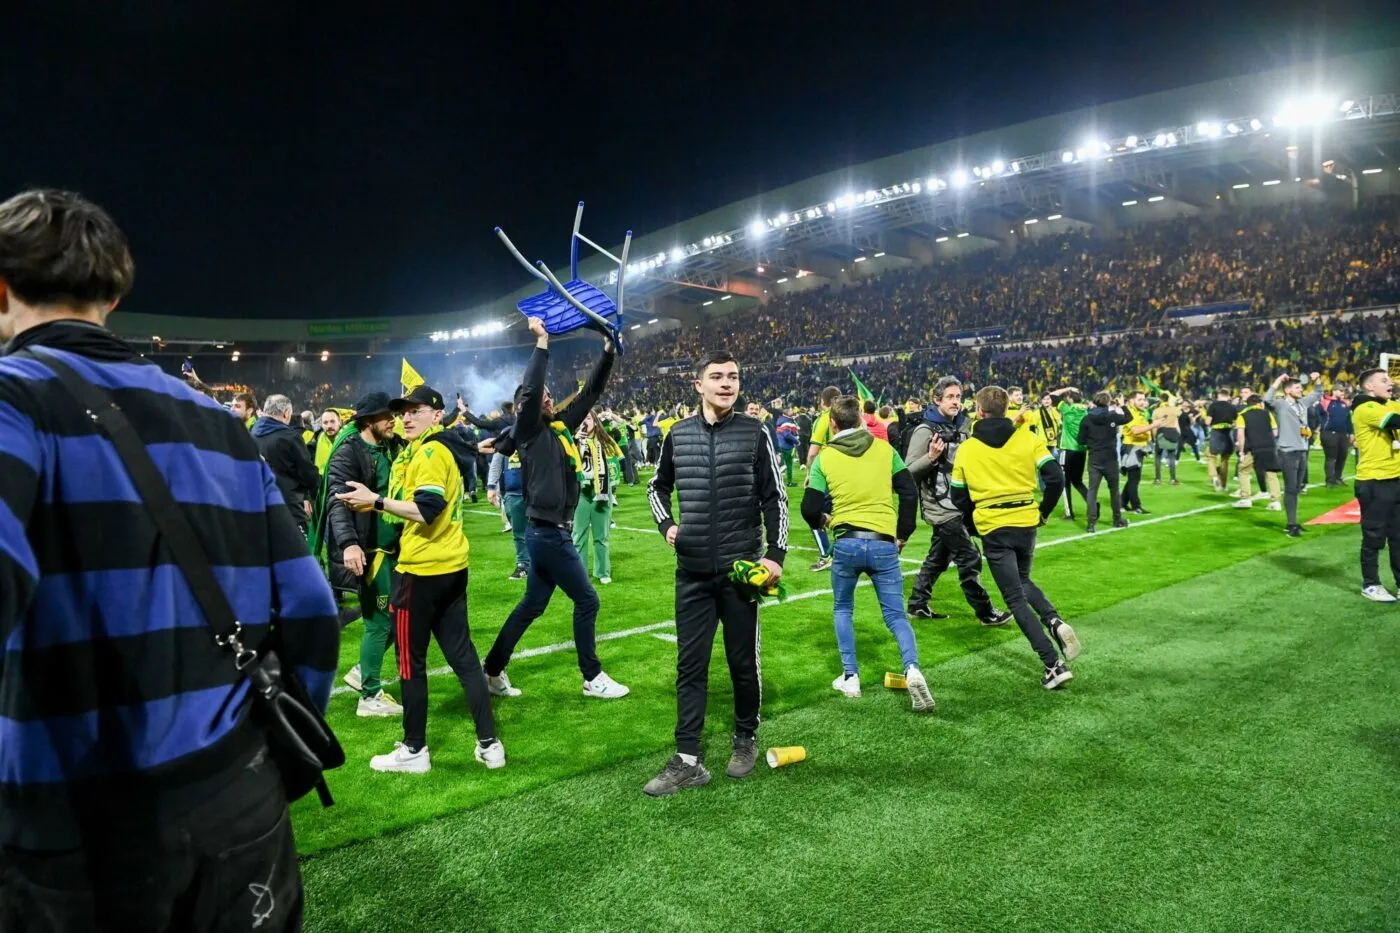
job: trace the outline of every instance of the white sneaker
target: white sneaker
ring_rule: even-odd
[[[924,712],[932,711],[935,707],[935,701],[926,681],[919,668],[912,666],[906,669],[906,685],[911,699],[913,711]]]
[[[343,682],[358,692],[362,689],[362,674],[360,665],[357,663],[343,676]]]
[[[1267,510],[1276,512],[1282,510],[1282,503],[1278,501],[1272,501],[1267,505]]]
[[[1232,503],[1232,507],[1242,509],[1247,509],[1252,507],[1252,501],[1248,498],[1238,498]]]
[[[503,745],[499,740],[496,740],[484,748],[478,743],[474,751],[475,760],[482,763],[489,769],[493,770],[503,768],[506,764],[506,756]]]
[[[610,585],[612,581],[611,577],[605,576],[598,579],[599,585]]]
[[[583,696],[605,699],[613,699],[627,696],[630,692],[629,688],[616,682],[603,671],[592,680],[583,682]]]
[[[396,742],[394,751],[388,754],[371,757],[370,765],[373,770],[383,772],[425,773],[431,770],[429,751],[427,745],[417,752],[412,752],[401,742]]]
[[[858,674],[847,675],[843,673],[832,682],[832,688],[838,692],[842,693],[846,698],[859,698],[861,695],[860,680]]]
[[[1215,492],[1220,492],[1225,490],[1218,478],[1212,478],[1212,486]]]
[[[357,712],[357,717],[395,717],[403,715],[403,709],[401,705],[381,689],[374,697],[361,697],[358,703]]]
[[[1375,602],[1386,603],[1392,603],[1397,602],[1397,597],[1389,592],[1384,586],[1378,585],[1372,585],[1362,588],[1362,595]]]
[[[1254,494],[1253,499],[1258,500],[1264,500],[1270,498],[1270,493],[1266,491],[1261,491]]]
[[[488,675],[487,679],[488,691],[491,695],[505,697],[519,697],[523,692],[513,686],[506,672],[502,671],[500,675],[492,677]]]

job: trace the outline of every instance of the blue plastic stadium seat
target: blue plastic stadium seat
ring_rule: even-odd
[[[545,292],[520,301],[516,307],[526,317],[539,317],[544,323],[547,332],[551,334],[563,334],[582,327],[598,328],[595,322],[591,321],[551,288]],[[591,283],[580,279],[574,279],[565,284],[566,290],[579,302],[618,329],[618,311],[612,299]]]

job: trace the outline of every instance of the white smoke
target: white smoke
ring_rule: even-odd
[[[473,414],[484,415],[500,408],[502,402],[511,400],[515,389],[523,375],[523,365],[503,365],[484,368],[473,365],[454,373],[456,385]]]

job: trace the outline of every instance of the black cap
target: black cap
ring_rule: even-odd
[[[388,394],[384,392],[370,392],[359,400],[356,404],[356,409],[350,420],[357,420],[363,418],[369,418],[379,415],[391,413],[391,402]]]
[[[390,410],[397,414],[405,410],[425,405],[440,411],[446,409],[442,395],[425,384],[416,387],[402,398],[394,399],[390,404]]]

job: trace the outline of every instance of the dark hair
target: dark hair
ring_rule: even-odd
[[[875,401],[871,399],[867,399],[862,404],[862,409],[864,413],[873,415],[876,410],[876,405]]]
[[[1288,378],[1283,380],[1280,386],[1281,389],[1285,390],[1294,385],[1300,385],[1300,380],[1293,378]]]
[[[1101,408],[1105,408],[1109,407],[1112,401],[1112,395],[1107,391],[1100,391],[1094,394],[1093,399],[1094,405]]]
[[[834,386],[828,386],[821,391],[819,398],[822,405],[829,408],[842,394],[840,389]]]
[[[1231,395],[1230,389],[1226,387],[1217,388],[1215,393],[1218,398],[1228,399]]]
[[[511,414],[514,409],[514,405],[513,401],[505,401],[501,403],[501,410],[503,414]]]
[[[235,395],[233,401],[243,403],[250,413],[256,412],[258,406],[256,397],[252,393],[245,392]]]
[[[860,400],[854,396],[840,396],[831,403],[830,418],[833,426],[840,430],[847,430],[862,425],[862,408]]]
[[[1000,386],[990,385],[979,390],[976,396],[977,407],[989,418],[999,418],[1004,417],[1009,401],[1009,392]]]
[[[98,206],[71,192],[55,190],[32,190],[21,193],[0,204],[0,278],[18,299],[31,305],[60,304],[83,305],[117,302],[131,290],[135,270],[125,237],[110,216]]]
[[[937,382],[934,387],[933,393],[933,399],[937,400],[941,399],[948,388],[953,387],[959,387],[961,390],[961,380],[953,376],[943,376]]]
[[[884,419],[888,419],[894,414],[893,409],[887,405],[882,407],[881,407],[877,413],[880,418]]]
[[[1077,403],[1081,402],[1083,397],[1079,391],[1075,389],[1069,389],[1064,393],[1064,397],[1071,403]]]
[[[1361,373],[1357,381],[1358,388],[1365,392],[1367,384],[1373,377],[1380,374],[1384,374],[1387,370],[1376,368]]]
[[[735,363],[737,368],[737,361],[732,354],[725,350],[716,350],[700,356],[695,362],[695,379],[701,379],[709,366],[728,363]]]

